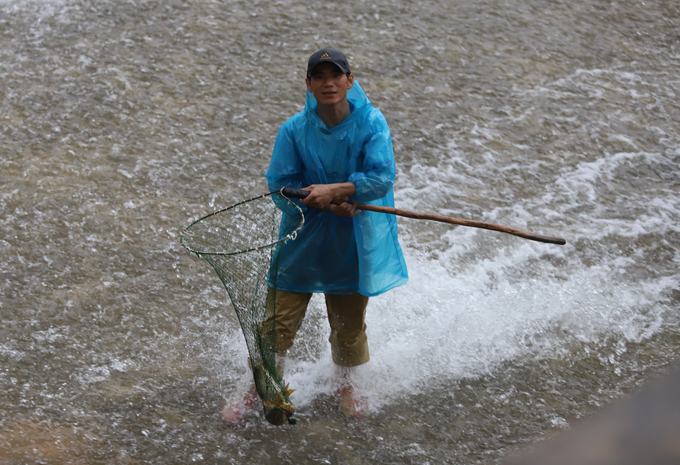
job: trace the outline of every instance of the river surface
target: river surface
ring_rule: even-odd
[[[0,0],[0,464],[124,464],[157,463],[494,464],[569,427],[673,366],[680,355],[680,9],[678,1],[524,0],[228,1]],[[399,218],[400,236],[410,274],[408,285],[370,300],[367,321],[372,361],[357,372],[357,387],[370,401],[364,420],[344,418],[331,396],[333,373],[323,301],[315,296],[286,371],[298,410],[296,426],[273,427],[257,411],[235,426],[224,425],[218,416],[225,399],[242,391],[248,376],[245,344],[226,292],[208,264],[187,252],[177,241],[181,229],[203,214],[267,191],[263,177],[279,126],[303,107],[306,57],[325,45],[344,50],[362,87],[390,124],[398,167],[395,195],[397,207],[501,224],[568,240],[565,246],[532,242],[502,233]]]

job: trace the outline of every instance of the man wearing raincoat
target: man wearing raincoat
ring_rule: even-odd
[[[368,298],[405,284],[408,278],[405,262],[398,241],[395,216],[355,209],[357,202],[394,207],[393,186],[396,171],[389,127],[383,114],[372,105],[351,73],[345,56],[337,50],[323,48],[312,55],[308,62],[306,104],[304,110],[287,120],[280,128],[266,177],[271,192],[286,186],[311,191],[300,205],[305,215],[304,225],[294,241],[288,241],[281,250],[277,269],[275,318],[278,356],[282,357],[291,346],[313,293],[324,293],[331,330],[332,358],[344,374],[338,392],[340,409],[343,413],[360,417],[362,409],[354,395],[348,372],[349,368],[366,363],[369,359],[364,319]],[[298,221],[283,208],[282,229],[287,231],[286,222]]]

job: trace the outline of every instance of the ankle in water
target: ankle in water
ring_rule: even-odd
[[[351,383],[347,383],[340,386],[336,392],[336,394],[338,401],[338,408],[340,412],[347,416],[358,418],[363,418],[363,415],[366,408],[366,404],[365,399],[361,396],[357,395],[356,391]]]
[[[222,419],[229,423],[237,423],[253,410],[253,407],[258,398],[257,394],[253,385],[253,387],[249,389],[243,394],[237,394],[228,400],[221,412]]]

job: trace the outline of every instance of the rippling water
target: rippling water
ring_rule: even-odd
[[[679,356],[680,136],[680,6],[672,1],[407,1],[346,2],[244,1],[65,1],[0,0],[0,313],[0,457],[4,463],[494,463],[592,413],[673,363]],[[498,233],[402,219],[400,234],[411,276],[410,284],[371,301],[367,317],[373,362],[361,368],[359,383],[372,408],[364,420],[347,420],[336,411],[331,395],[332,368],[322,301],[314,299],[287,372],[299,414],[298,426],[271,427],[258,412],[239,426],[224,426],[217,415],[226,397],[242,389],[247,377],[245,345],[225,291],[210,268],[180,248],[178,231],[203,213],[267,191],[263,178],[279,124],[303,107],[305,59],[316,49],[328,45],[345,50],[358,80],[391,125],[399,171],[395,192],[397,207],[498,223],[567,239],[567,246],[541,244]]]

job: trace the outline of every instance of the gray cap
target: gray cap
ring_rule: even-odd
[[[311,77],[312,71],[314,67],[321,63],[326,62],[332,63],[339,67],[342,72],[346,74],[351,72],[348,62],[344,54],[337,50],[329,48],[324,48],[312,54],[308,61],[307,74],[307,78]]]

